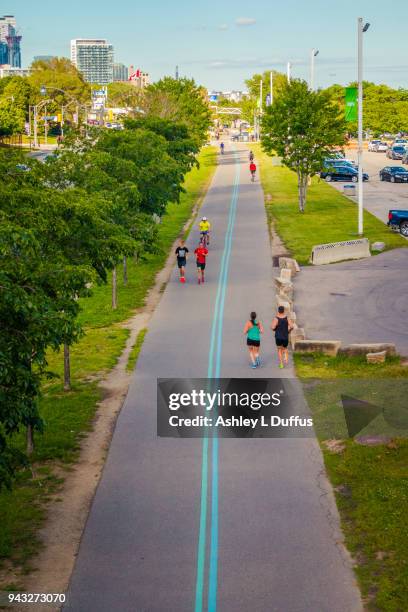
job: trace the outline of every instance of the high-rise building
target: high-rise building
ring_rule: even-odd
[[[113,54],[114,56],[113,46],[104,39],[75,39],[71,41],[71,61],[83,75],[87,82],[103,85],[110,84],[113,80]]]
[[[122,63],[114,63],[113,66],[113,81],[127,81],[128,79],[128,67],[126,66]]]
[[[17,34],[16,25],[16,20],[14,16],[10,15],[6,15],[0,18],[0,56],[1,60],[0,63],[8,65],[14,68],[21,68],[21,36]],[[5,44],[7,48],[6,51]]]

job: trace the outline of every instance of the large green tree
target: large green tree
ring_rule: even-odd
[[[206,142],[208,130],[211,123],[211,112],[207,100],[206,90],[196,84],[194,80],[185,78],[179,79],[174,79],[170,77],[165,77],[147,88],[145,92],[144,99],[142,104],[146,114],[158,117],[169,119],[183,123],[188,127],[191,137],[195,138],[197,142],[200,146]]]
[[[286,83],[280,94],[274,101],[273,105],[267,108],[263,117],[262,126],[262,148],[269,154],[278,154],[282,159],[282,163],[297,174],[298,184],[298,199],[300,212],[304,212],[305,208],[308,182],[310,176],[321,170],[325,158],[329,157],[334,148],[344,144],[346,127],[344,119],[328,94],[322,91],[315,92],[310,90],[307,83],[302,80],[293,80],[289,83]]]

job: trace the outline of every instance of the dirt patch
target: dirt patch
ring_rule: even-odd
[[[64,483],[58,494],[58,503],[51,503],[48,509],[46,524],[39,532],[42,548],[32,562],[35,569],[26,577],[17,576],[12,568],[3,578],[9,583],[22,584],[27,592],[62,593],[67,591],[87,516],[102,472],[117,418],[125,399],[132,376],[126,369],[129,355],[140,331],[146,328],[163,294],[164,289],[170,278],[174,265],[174,252],[179,238],[173,244],[164,267],[156,276],[155,283],[147,295],[144,308],[138,310],[132,318],[122,325],[131,331],[126,345],[116,365],[99,384],[103,392],[103,399],[99,404],[95,417],[92,430],[82,441],[79,459],[68,473],[64,472]],[[192,226],[209,186],[207,184],[193,209],[192,214],[180,233],[180,237],[185,235]],[[49,604],[31,606],[38,612],[50,612],[61,608]],[[12,607],[17,611],[19,607]]]
[[[333,440],[326,440],[322,442],[322,443],[326,449],[330,452],[334,454],[341,454],[345,449],[346,448],[344,442],[341,440],[331,439]]]

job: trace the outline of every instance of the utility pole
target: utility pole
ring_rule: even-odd
[[[270,71],[270,105],[274,104],[273,103],[273,71]]]
[[[311,51],[311,57],[310,78],[310,90],[313,91],[314,89],[314,82],[315,62],[315,57],[319,54],[319,50],[313,48]]]
[[[38,127],[37,123],[38,109],[36,104],[34,107],[34,115],[33,120],[34,126],[33,124],[34,138],[34,148],[38,148],[38,140],[37,131]]]
[[[358,234],[363,235],[363,33],[367,31],[369,27],[369,23],[363,24],[363,20],[360,16],[358,19],[358,98]]]
[[[48,129],[47,114],[47,107],[45,104],[45,109],[44,126],[44,136],[45,136],[44,141],[45,147],[47,144],[47,133]]]
[[[288,61],[287,64],[287,80],[289,84],[291,80],[291,62]]]

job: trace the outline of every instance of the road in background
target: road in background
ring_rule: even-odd
[[[388,223],[388,212],[391,208],[395,209],[408,210],[408,184],[384,182],[380,181],[379,174],[380,169],[386,166],[401,166],[401,160],[392,160],[386,157],[385,153],[380,153],[364,151],[363,158],[363,170],[369,174],[369,181],[364,182],[364,208],[373,214],[384,223]],[[357,151],[346,151],[346,158],[357,161]],[[330,183],[337,189],[342,192],[344,184],[352,184],[349,182],[334,182]],[[403,167],[408,169],[408,165]],[[357,202],[357,195],[355,199]]]
[[[352,612],[363,609],[348,555],[344,549],[333,494],[326,477],[319,447],[315,439],[226,439],[212,440],[157,438],[156,433],[156,379],[176,377],[280,377],[272,333],[267,329],[275,313],[272,259],[261,185],[250,183],[247,148],[228,143],[201,210],[213,225],[205,286],[198,286],[192,252],[199,237],[195,227],[187,243],[190,252],[185,285],[180,284],[175,270],[149,326],[129,393],[118,419],[103,474],[90,511],[64,609],[79,612],[143,612],[216,612],[306,612]],[[266,329],[262,350],[264,363],[262,369],[250,370],[242,328],[251,310],[256,310]],[[292,366],[283,371],[285,376],[294,377]],[[211,331],[216,329],[215,351]]]

